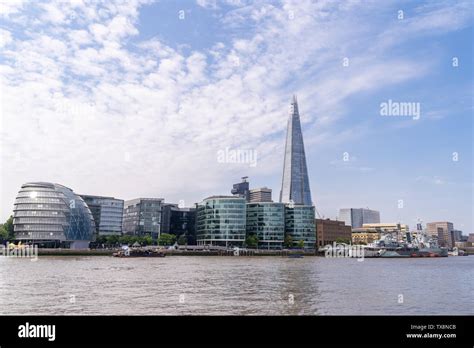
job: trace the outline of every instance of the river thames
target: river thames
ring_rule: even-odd
[[[332,259],[320,257],[309,257],[294,259],[280,257],[174,256],[162,258],[118,258],[97,256],[89,257],[40,257],[36,260],[0,257],[0,314],[7,315],[425,315],[432,314],[449,315],[474,314],[474,256],[462,257],[398,259],[366,259],[361,262],[354,259]]]

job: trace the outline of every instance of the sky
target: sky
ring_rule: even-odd
[[[293,93],[298,97],[313,201],[320,216],[336,219],[339,208],[366,207],[380,211],[382,222],[402,222],[413,228],[417,221],[450,221],[465,234],[474,233],[473,202],[473,1],[250,1],[242,0],[152,1],[144,0],[0,1],[0,220],[5,220],[12,212],[15,196],[24,182],[41,181],[60,183],[79,193],[110,196],[127,200],[139,197],[160,197],[171,203],[182,200],[187,207],[213,194],[229,194],[233,184],[248,175],[251,188],[271,187],[275,202],[279,198],[287,122]],[[255,154],[257,160],[235,163],[218,157],[222,151],[239,151]],[[391,115],[382,114],[382,104],[414,106],[401,115],[391,108]]]

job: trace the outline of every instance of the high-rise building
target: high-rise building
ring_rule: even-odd
[[[244,198],[248,203],[249,199],[249,182],[247,181],[248,177],[246,176],[242,178],[242,182],[233,185],[233,190],[232,188],[231,192],[234,196]]]
[[[354,228],[361,228],[363,224],[370,223],[380,223],[380,215],[379,211],[371,210],[367,208],[347,208],[339,210],[339,220],[344,221],[346,225],[348,225]]]
[[[198,245],[210,245],[231,247],[236,246],[242,246],[246,237],[246,201],[243,197],[227,196],[211,196],[196,204],[196,237]]]
[[[272,199],[272,190],[266,187],[262,187],[264,188],[252,189],[250,190],[249,197],[249,202],[253,203],[264,202],[273,202]]]
[[[452,231],[454,230],[453,223],[449,222],[430,222],[426,224],[426,229],[427,233],[433,237],[437,237],[439,245],[443,247],[452,248],[454,245],[453,235]]]
[[[256,235],[258,238],[258,247],[265,249],[281,249],[284,240],[285,230],[285,203],[261,202],[247,203],[246,220],[246,227],[247,235]]]
[[[280,202],[287,203],[293,203],[299,205],[312,206],[311,192],[310,190],[307,166],[302,132],[296,96],[293,96],[291,107],[290,116],[288,122],[285,149],[282,184],[280,195]]]
[[[87,248],[95,233],[95,224],[93,216],[88,206],[81,197],[73,192],[70,188],[57,184],[42,182],[35,182],[22,185],[14,204],[14,211],[13,220],[15,239],[23,242],[36,244],[47,247]]]
[[[96,234],[100,236],[117,235],[121,235],[122,231],[122,226],[124,202],[123,200],[117,199],[110,197],[86,195],[80,195],[88,205],[94,218],[96,229]]]
[[[134,200],[125,201],[123,215],[123,233],[127,234],[143,236],[149,235],[155,240],[159,237],[161,230],[162,206],[163,202],[163,198],[139,198]]]
[[[327,219],[316,219],[316,228],[317,240],[318,248],[329,244],[333,244],[334,242],[343,241],[347,243],[351,243],[351,237],[352,231],[351,226],[345,225],[344,221],[340,221]]]

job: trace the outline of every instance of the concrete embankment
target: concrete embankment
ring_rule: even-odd
[[[285,256],[283,257],[299,255],[308,256],[315,256],[314,252],[305,251],[271,250],[264,250],[242,249],[237,252],[233,250],[175,250],[159,249],[167,256]],[[42,248],[38,249],[38,256],[112,256],[114,252],[121,250],[119,249],[86,249],[82,250],[68,249],[51,249]],[[133,255],[133,248],[131,252]]]

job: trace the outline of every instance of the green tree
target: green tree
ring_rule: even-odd
[[[291,236],[290,235],[286,235],[284,239],[284,246],[287,248],[291,248],[293,245],[293,240]]]
[[[148,236],[145,236],[141,238],[141,242],[139,242],[143,245],[151,245],[153,244],[153,240],[151,236],[150,235],[146,235]]]
[[[8,238],[9,240],[13,240],[15,238],[14,234],[13,217],[14,216],[10,216],[7,220],[3,225],[8,234]]]
[[[168,246],[174,244],[176,240],[176,236],[171,234],[163,233],[162,233],[158,239],[158,244],[161,245]]]
[[[178,244],[181,245],[186,245],[187,243],[187,236],[185,234],[181,234],[183,235],[180,235],[177,241]]]
[[[304,249],[304,240],[299,240],[297,244],[300,249]]]
[[[111,245],[117,245],[115,244],[119,243],[119,238],[121,238],[117,235],[110,235],[112,236],[107,236],[106,239],[106,244]]]
[[[346,238],[342,238],[338,237],[340,238],[336,238],[335,242],[339,244],[340,243],[350,244],[350,240]]]
[[[3,241],[1,242],[8,240],[9,238],[8,232],[5,228],[3,224],[1,224],[0,227],[0,241]]]
[[[257,236],[258,235],[248,235],[246,239],[246,246],[250,248],[256,248],[258,246],[258,242],[259,240]]]

